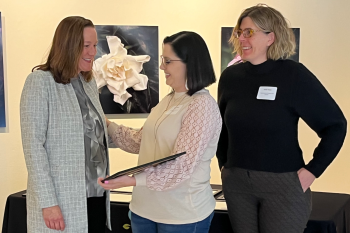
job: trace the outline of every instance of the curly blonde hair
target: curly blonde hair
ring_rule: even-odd
[[[267,51],[267,59],[277,60],[281,58],[284,59],[292,56],[295,52],[296,45],[295,40],[294,34],[287,21],[281,13],[275,9],[264,4],[258,4],[258,5],[248,8],[243,11],[238,19],[237,23],[235,28],[239,29],[242,21],[245,17],[249,17],[255,24],[259,29],[266,33],[274,32],[275,36],[274,44],[270,45]],[[240,56],[242,53],[242,49],[238,38],[235,38],[233,32],[229,41],[232,46],[234,50],[233,53],[238,53]]]

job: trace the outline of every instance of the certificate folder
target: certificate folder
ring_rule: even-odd
[[[118,172],[108,177],[101,181],[104,183],[104,181],[114,179],[120,176],[127,175],[131,175],[136,174],[141,172],[147,168],[152,166],[156,166],[165,162],[175,159],[180,156],[186,154],[186,152],[183,152],[170,156],[157,160],[141,165],[125,170]]]

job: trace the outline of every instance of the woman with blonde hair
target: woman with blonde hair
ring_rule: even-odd
[[[223,189],[234,233],[301,233],[306,226],[311,210],[311,195],[310,186],[316,178],[322,174],[339,152],[346,134],[346,119],[338,106],[316,77],[302,64],[286,59],[294,53],[295,41],[293,33],[282,14],[273,8],[260,4],[244,10],[239,17],[230,40],[234,47],[234,51],[239,54],[244,62],[228,67],[221,75],[218,90],[218,102],[223,121],[223,126],[218,146],[217,156],[222,175]],[[301,117],[321,139],[310,162],[305,164],[298,141],[298,122]]]

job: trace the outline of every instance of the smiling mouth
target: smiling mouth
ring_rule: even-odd
[[[89,59],[83,58],[84,61],[91,63],[92,59]]]
[[[243,50],[247,50],[253,48],[251,47],[242,47]]]

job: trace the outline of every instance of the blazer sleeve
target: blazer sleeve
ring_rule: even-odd
[[[49,85],[44,80],[48,78],[37,72],[33,72],[28,76],[23,89],[20,102],[20,118],[23,150],[28,172],[28,183],[30,183],[35,196],[41,208],[44,208],[58,205],[54,186],[50,171],[49,159],[45,147],[46,139],[46,135],[49,119]]]

